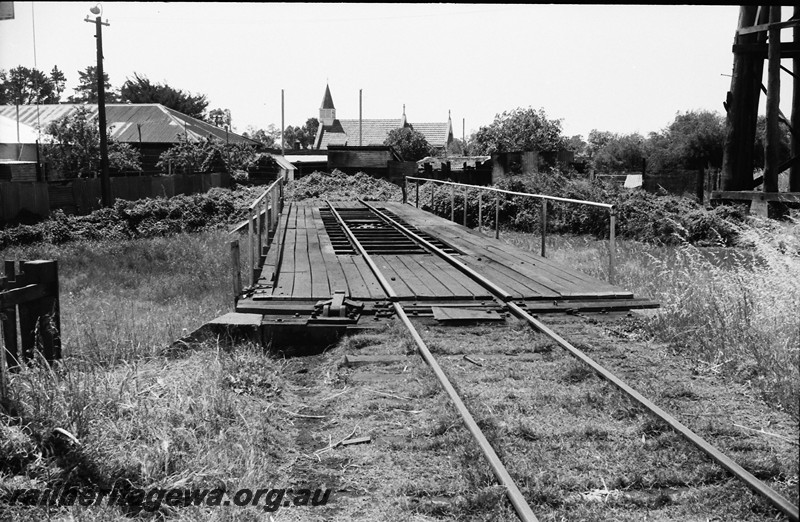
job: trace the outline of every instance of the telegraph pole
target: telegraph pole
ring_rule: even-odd
[[[109,26],[108,21],[102,23],[101,16],[102,12],[99,5],[90,9],[91,13],[96,15],[94,22],[87,16],[84,21],[96,24],[97,63],[98,105],[98,114],[100,138],[101,168],[101,185],[102,205],[109,208],[112,204],[112,199],[109,174],[108,151],[105,100],[102,42],[102,25]]]

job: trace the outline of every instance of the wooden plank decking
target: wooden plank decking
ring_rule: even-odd
[[[334,292],[343,291],[352,299],[380,301],[386,298],[376,278],[359,254],[337,254],[325,228],[320,212],[325,202],[309,201],[287,205],[282,213],[278,235],[285,229],[285,242],[282,261],[278,259],[279,241],[271,246],[259,281],[261,301],[310,301],[328,299]],[[573,301],[583,299],[608,300],[633,298],[631,293],[600,280],[444,219],[401,203],[383,202],[374,206],[390,212],[421,231],[431,235],[458,251],[458,258],[520,300],[558,300]],[[431,253],[372,255],[374,260],[402,301],[484,301],[493,298],[488,291],[441,258]],[[358,202],[333,202],[336,209],[363,208]],[[276,266],[280,267],[275,279]]]

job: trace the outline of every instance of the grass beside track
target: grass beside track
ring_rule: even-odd
[[[265,357],[257,347],[240,346],[229,352],[212,343],[188,351],[167,353],[163,350],[180,335],[231,309],[228,235],[222,231],[115,242],[80,242],[3,250],[2,258],[54,258],[59,259],[65,362],[52,372],[31,366],[12,377],[12,416],[0,415],[0,499],[14,488],[45,488],[60,483],[105,486],[120,478],[140,487],[223,487],[227,489],[299,486],[334,488],[335,501],[327,507],[281,509],[275,520],[511,520],[514,515],[478,450],[421,359],[410,354],[406,364],[354,369],[340,365],[345,353],[409,355],[411,345],[400,328],[349,338],[321,356],[285,360]],[[423,334],[542,520],[714,519],[767,520],[775,515],[765,504],[552,345],[514,322],[507,329],[423,327]],[[706,283],[678,250],[658,252],[632,243],[620,271],[632,291],[660,299],[666,307],[644,322],[599,329],[601,344],[587,337],[578,347],[593,346],[591,354],[677,416],[791,499],[797,496],[797,446],[736,427],[732,423],[797,438],[797,424],[759,404],[752,391],[763,393],[760,381],[740,377],[702,352],[682,348],[665,328],[697,333],[690,316],[677,323],[680,304],[652,291],[652,270],[675,268],[675,279]],[[130,518],[118,507],[76,507],[54,512],[44,507],[0,509],[0,520],[71,519],[93,521]],[[162,508],[158,514],[140,513],[143,519],[199,520],[265,520],[264,510],[256,508]],[[596,245],[574,240],[571,249],[551,249],[552,255],[588,272],[603,270]],[[82,447],[66,452],[50,435],[57,426],[77,435]],[[372,436],[372,443],[319,452],[352,432]],[[739,296],[742,286],[708,285],[707,299]],[[616,335],[637,337],[639,348],[613,345]],[[464,353],[484,360],[481,368],[464,361]],[[754,280],[769,275],[752,269]]]
[[[624,240],[618,242],[616,284],[631,291],[638,297],[649,297],[662,304],[659,310],[649,314],[650,320],[643,326],[653,339],[666,343],[678,353],[694,358],[697,362],[736,381],[752,385],[770,406],[787,412],[796,422],[800,422],[800,281],[800,224],[778,224],[764,222],[760,228],[744,229],[740,237],[751,248],[699,248],[686,244],[682,246],[658,246]],[[554,237],[548,246],[548,256],[558,262],[602,279],[608,280],[608,242],[580,237]],[[538,253],[540,248],[539,237],[506,231],[501,237],[513,245]]]

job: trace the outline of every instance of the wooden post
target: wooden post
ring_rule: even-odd
[[[478,230],[482,232],[482,195],[483,193],[480,189],[478,192]]]
[[[720,185],[722,191],[752,190],[754,149],[759,101],[764,62],[763,58],[754,54],[744,53],[734,53],[731,87],[724,105],[727,112],[723,158]],[[766,22],[767,9],[762,9],[759,15],[759,6],[753,5],[741,6],[738,24],[738,29]],[[756,44],[765,42],[766,32],[761,32],[735,36],[735,44]]]
[[[415,181],[415,194],[416,208],[419,208],[419,181]]]
[[[267,222],[266,226],[267,234],[267,247],[269,247],[274,236],[272,236],[273,221],[272,210],[273,212],[272,195],[271,191],[265,198],[265,210]]]
[[[252,273],[254,273],[255,265],[252,260],[255,258],[255,247],[256,243],[255,234],[254,220],[252,219],[252,215],[248,214],[247,221],[248,219],[248,234],[249,256],[250,266],[251,270],[251,285],[254,284],[254,280],[252,276]]]
[[[33,350],[38,349],[49,363],[53,362],[61,358],[58,274],[57,260],[38,260],[22,263],[22,271],[26,274],[29,284],[39,284],[45,286],[46,295],[31,302],[19,305],[19,309],[27,308],[26,327],[30,330],[26,332],[21,323],[22,334],[31,344],[27,348],[23,342],[23,353],[28,349],[33,357]]]
[[[499,239],[499,209],[500,211],[499,202],[499,193],[496,193],[495,206],[495,239]]]
[[[780,148],[779,114],[780,90],[780,29],[772,25],[768,30],[768,77],[766,111],[766,128],[765,161],[763,192],[778,192],[778,172]],[[769,24],[776,24],[780,22],[781,12],[781,6],[769,6]]]
[[[468,187],[464,186],[463,209],[463,224],[466,228],[467,224],[467,211],[468,191]]]
[[[800,192],[800,159],[797,159],[800,154],[800,146],[797,138],[796,133],[800,131],[800,83],[796,75],[793,78],[793,96],[791,114],[791,126],[796,132],[792,133],[791,144],[791,157],[796,158],[793,162],[790,169],[789,188],[789,192]],[[793,41],[796,45],[800,45],[800,27],[796,26],[793,29]],[[800,74],[800,56],[793,58],[793,71],[795,75]],[[795,5],[793,14],[795,18],[800,18],[800,6]]]
[[[234,299],[234,311],[242,290],[241,272],[240,259],[240,248],[238,239],[230,242],[231,254],[231,270]]]
[[[258,266],[261,267],[262,265],[261,260],[264,254],[268,238],[265,234],[265,217],[261,210],[261,205],[259,205],[257,217],[258,223],[258,249],[257,253],[258,257]]]
[[[612,207],[609,211],[609,221],[610,225],[609,232],[609,283],[614,284],[615,278],[615,260],[616,242],[615,238],[616,224],[616,209]]]
[[[454,218],[455,192],[455,185],[451,185],[451,213],[450,218],[451,222],[454,222]]]
[[[546,258],[546,239],[547,217],[547,200],[543,198],[542,203],[540,217],[541,239],[541,256]]]
[[[431,212],[435,214],[435,201],[434,197],[436,188],[436,183],[435,183],[431,181]]]
[[[407,204],[407,189],[408,181],[407,176],[404,176],[404,182],[401,188],[402,188],[402,202],[403,204]]]
[[[3,321],[3,336],[5,344],[5,356],[7,363],[7,367],[12,368],[19,365],[19,353],[17,337],[18,336],[17,323],[17,314],[16,307],[13,306],[0,311],[5,317]],[[10,289],[10,283],[16,279],[16,274],[15,261],[6,259],[4,268],[5,272],[5,276],[0,285],[0,291]]]
[[[251,246],[251,273],[251,285],[254,286],[258,279],[259,275],[259,259],[256,254],[260,251],[260,245],[261,237],[260,239],[260,232],[258,235],[254,234],[253,238],[253,242]],[[257,216],[251,216],[250,219],[251,228],[255,231],[257,226]],[[256,239],[258,240],[258,251],[256,248]]]

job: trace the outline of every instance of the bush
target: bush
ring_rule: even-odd
[[[228,226],[244,219],[246,209],[261,189],[253,188],[234,190],[212,188],[209,192],[187,196],[182,195],[171,198],[148,198],[136,201],[117,200],[114,206],[97,210],[86,216],[68,216],[58,209],[51,214],[50,218],[35,225],[22,225],[0,230],[0,250],[11,245],[23,245],[44,242],[58,244],[73,240],[115,240],[148,237],[154,237],[183,232],[194,232]]]
[[[362,172],[350,176],[334,168],[333,173],[316,172],[291,182],[287,187],[287,196],[295,200],[301,200],[319,198],[326,198],[332,200],[352,200],[360,198],[370,201],[402,201],[402,191],[400,187],[388,181],[370,176]]]
[[[514,176],[497,183],[494,187],[510,191],[548,195],[558,197],[614,204],[617,212],[617,236],[656,244],[675,245],[687,242],[698,245],[735,245],[738,239],[740,227],[748,218],[740,207],[723,207],[707,210],[691,199],[665,194],[654,194],[639,190],[631,191],[603,181],[590,181],[569,173],[554,171],[523,176]],[[568,203],[548,202],[547,223],[548,234],[586,234],[601,238],[608,237],[609,213],[605,208]],[[515,231],[534,232],[540,228],[541,202],[537,198],[501,195],[499,218],[501,226]],[[448,219],[451,212],[451,198],[449,188],[438,186],[431,206],[431,183],[420,186],[420,206]],[[495,227],[495,195],[482,190],[483,226]],[[472,228],[478,224],[478,196],[473,189],[468,197],[467,222]],[[464,207],[463,189],[458,188],[455,194],[455,217],[460,222]]]

